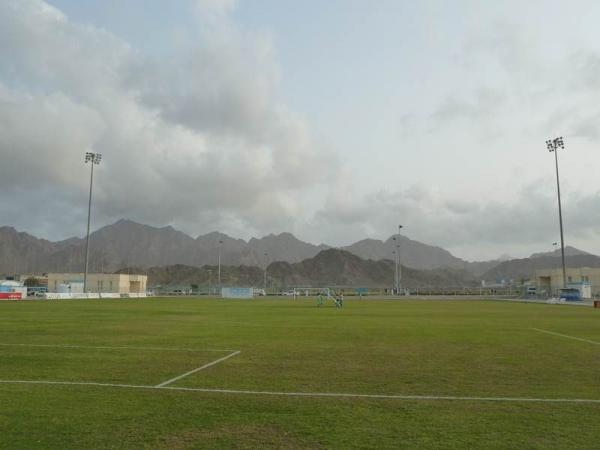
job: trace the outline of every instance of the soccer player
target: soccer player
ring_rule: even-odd
[[[319,293],[317,297],[317,306],[320,307],[323,305],[323,297],[322,293]]]

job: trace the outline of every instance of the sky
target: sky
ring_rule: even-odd
[[[405,236],[447,249],[457,256],[471,260],[491,259],[507,254],[516,257],[552,250],[559,237],[554,156],[546,150],[545,140],[563,135],[566,148],[558,152],[566,243],[600,255],[600,27],[600,3],[593,1],[382,1],[186,0],[167,2],[159,0],[0,0],[0,223],[52,240],[85,234],[90,167],[83,162],[85,151],[100,152],[104,159],[94,170],[93,229],[125,218],[156,226],[171,225],[193,236],[217,230],[243,239],[288,231],[309,242],[343,246],[364,238],[387,239],[402,223]]]

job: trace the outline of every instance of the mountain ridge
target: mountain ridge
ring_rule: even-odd
[[[148,267],[181,264],[196,266],[217,263],[220,254],[222,264],[236,264],[264,266],[275,261],[294,263],[313,257],[321,251],[332,247],[325,244],[314,244],[302,241],[289,232],[273,233],[259,238],[253,237],[247,241],[215,231],[193,237],[171,226],[157,227],[143,224],[127,219],[122,219],[102,227],[90,234],[90,271],[113,271],[126,266]],[[77,271],[84,265],[85,239],[74,237],[54,242],[38,238],[27,233],[22,234],[12,227],[0,227],[0,272],[7,273],[24,272]],[[464,263],[443,249],[401,237],[401,264],[422,269],[430,269],[448,266],[461,267]],[[367,259],[394,259],[393,237],[385,241],[363,240],[342,248]],[[370,242],[374,248],[369,250],[365,244]]]
[[[366,260],[345,250],[330,248],[321,251],[315,256],[296,263],[289,263],[281,261],[269,264],[267,268],[267,288],[276,290],[294,287],[340,287],[349,288],[364,287],[386,289],[390,290],[394,282],[395,262],[390,260]],[[199,267],[178,264],[170,266],[152,267],[144,271],[148,276],[148,286],[191,286],[216,287],[216,266],[210,265]],[[453,269],[420,270],[402,266],[402,287],[413,289],[428,288],[457,288],[467,286],[475,287],[479,283],[469,274]],[[264,286],[264,270],[254,265],[221,266],[221,281],[224,286],[247,286],[260,287]],[[140,268],[123,268],[118,273],[126,273]]]
[[[264,267],[273,262],[280,261],[292,264],[314,257],[322,251],[333,247],[323,244],[314,244],[302,241],[289,232],[271,233],[260,238],[253,237],[247,241],[215,231],[193,237],[171,226],[157,227],[143,224],[127,219],[122,219],[102,227],[90,234],[90,271],[111,272],[123,267],[139,266],[143,268],[181,264],[195,266],[217,264],[219,257],[223,265],[242,265]],[[54,242],[20,231],[10,226],[0,226],[0,274],[60,271],[72,272],[80,271],[84,264],[85,238],[73,237]],[[422,270],[448,268],[470,272],[477,276],[494,276],[493,270],[505,262],[499,260],[478,262],[468,262],[453,255],[445,249],[397,235],[384,240],[368,238],[340,248],[364,259],[374,261],[395,260],[396,238],[399,243],[400,263],[404,266]],[[569,247],[570,252],[588,253]]]

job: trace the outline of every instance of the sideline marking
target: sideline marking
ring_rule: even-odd
[[[215,393],[247,395],[260,395],[294,397],[323,397],[346,398],[386,399],[409,400],[473,401],[494,402],[526,402],[557,403],[600,404],[600,399],[554,398],[532,398],[510,397],[491,397],[457,396],[411,395],[362,394],[345,393],[299,392],[258,391],[246,390],[219,389],[207,388],[165,387],[158,386],[121,384],[89,382],[49,381],[21,380],[0,380],[0,384],[26,384],[83,386],[106,387],[171,391]]]
[[[574,340],[590,343],[596,345],[600,345],[600,342],[590,340],[576,337],[563,334],[550,331],[536,328],[531,329],[539,332],[557,336]]]
[[[60,344],[37,344],[15,343],[0,343],[0,346],[29,347],[58,348],[92,349],[138,350],[161,351],[202,352],[231,352],[236,351],[231,349],[197,349],[175,348],[149,347],[125,346],[88,346],[82,345]]]
[[[154,387],[158,388],[162,388],[166,386],[187,376],[205,369],[215,365],[239,354],[240,354],[240,351],[235,351],[223,357],[197,368],[178,376],[159,384]]]

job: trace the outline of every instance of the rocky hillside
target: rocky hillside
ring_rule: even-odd
[[[90,234],[90,271],[114,271],[124,267],[133,266],[143,268],[181,264],[193,266],[200,266],[217,263],[220,245],[222,263],[228,265],[264,266],[275,261],[294,263],[313,257],[329,246],[316,245],[299,240],[290,233],[271,234],[261,238],[252,238],[248,242],[215,232],[194,238],[170,226],[159,228],[141,224],[127,220],[121,220],[113,224],[102,228]],[[26,233],[20,233],[9,227],[2,227],[0,231],[0,273],[80,271],[84,264],[85,239],[73,238],[59,242],[52,242],[34,237]],[[400,243],[401,260],[403,265],[420,269],[449,267],[461,269],[465,268],[465,262],[441,248],[427,245],[402,236]],[[394,242],[391,238],[384,242],[370,239],[361,241],[345,248],[352,253],[365,259],[380,260],[386,259],[393,260]]]
[[[122,220],[102,228],[90,234],[90,271],[112,272],[124,267],[138,267],[144,269],[151,267],[181,265],[197,267],[217,264],[220,247],[222,264],[229,266],[256,266],[262,268],[273,262],[278,261],[292,265],[312,258],[331,247],[304,242],[289,233],[271,234],[261,238],[252,238],[248,242],[215,232],[194,238],[170,226],[159,228],[141,224],[127,220]],[[43,272],[80,272],[84,265],[85,239],[73,238],[57,242],[40,239],[9,227],[0,227],[0,274]],[[528,277],[534,269],[557,263],[551,259],[558,253],[534,255],[523,260],[467,262],[438,247],[432,246],[401,236],[399,241],[402,266],[423,270],[452,269],[456,274],[465,271],[472,273],[476,278],[490,280]],[[377,272],[394,260],[395,241],[391,238],[385,241],[366,239],[341,249],[370,262]],[[568,246],[569,263],[594,265],[597,257]],[[302,278],[313,276],[299,270],[295,276]],[[365,274],[367,280],[377,281],[371,274]],[[570,258],[582,258],[579,262]]]
[[[346,251],[335,249],[327,249],[313,257],[297,263],[277,262],[272,263],[267,267],[268,287],[284,289],[288,287],[309,286],[319,287],[328,286],[363,287],[376,287],[389,288],[393,286],[395,265],[391,260],[376,261],[363,259]],[[182,285],[217,286],[217,266],[196,267],[184,265],[176,265],[164,267],[153,267],[147,270],[131,268],[121,270],[122,273],[140,271],[148,273],[150,286],[161,285]],[[402,286],[413,288],[422,287],[444,287],[475,286],[477,281],[462,271],[450,269],[420,270],[402,267]],[[222,285],[251,286],[263,286],[264,268],[241,265],[239,266],[221,266]]]
[[[230,265],[251,265],[264,266],[273,261],[282,259],[292,262],[297,262],[316,254],[325,247],[302,242],[289,233],[269,235],[259,239],[254,238],[247,242],[241,239],[235,239],[221,233],[214,232],[194,238],[169,226],[161,228],[149,226],[126,220],[120,220],[114,224],[101,228],[90,235],[90,271],[114,271],[124,267],[132,266],[145,268],[149,267],[182,264],[194,266],[217,263],[220,245],[222,263]],[[34,237],[26,233],[20,233],[10,227],[2,227],[0,231],[0,273],[80,271],[84,264],[85,246],[85,239],[73,238],[59,242],[52,242]]]
[[[528,279],[533,276],[536,270],[562,267],[562,263],[561,256],[542,256],[533,258],[515,259],[503,262],[481,275],[481,279],[492,282],[503,280],[517,280]],[[566,265],[569,267],[600,267],[600,257],[589,254],[576,254],[566,257]]]
[[[443,267],[464,269],[466,262],[463,260],[454,256],[449,252],[439,247],[429,245],[416,241],[410,239],[404,236],[400,236],[399,241],[400,258],[402,263],[410,267],[420,269],[431,269]],[[387,259],[395,261],[394,251],[396,247],[396,243],[391,236],[388,240],[384,241],[373,239],[364,239],[342,249],[354,254],[364,259],[380,260]]]

